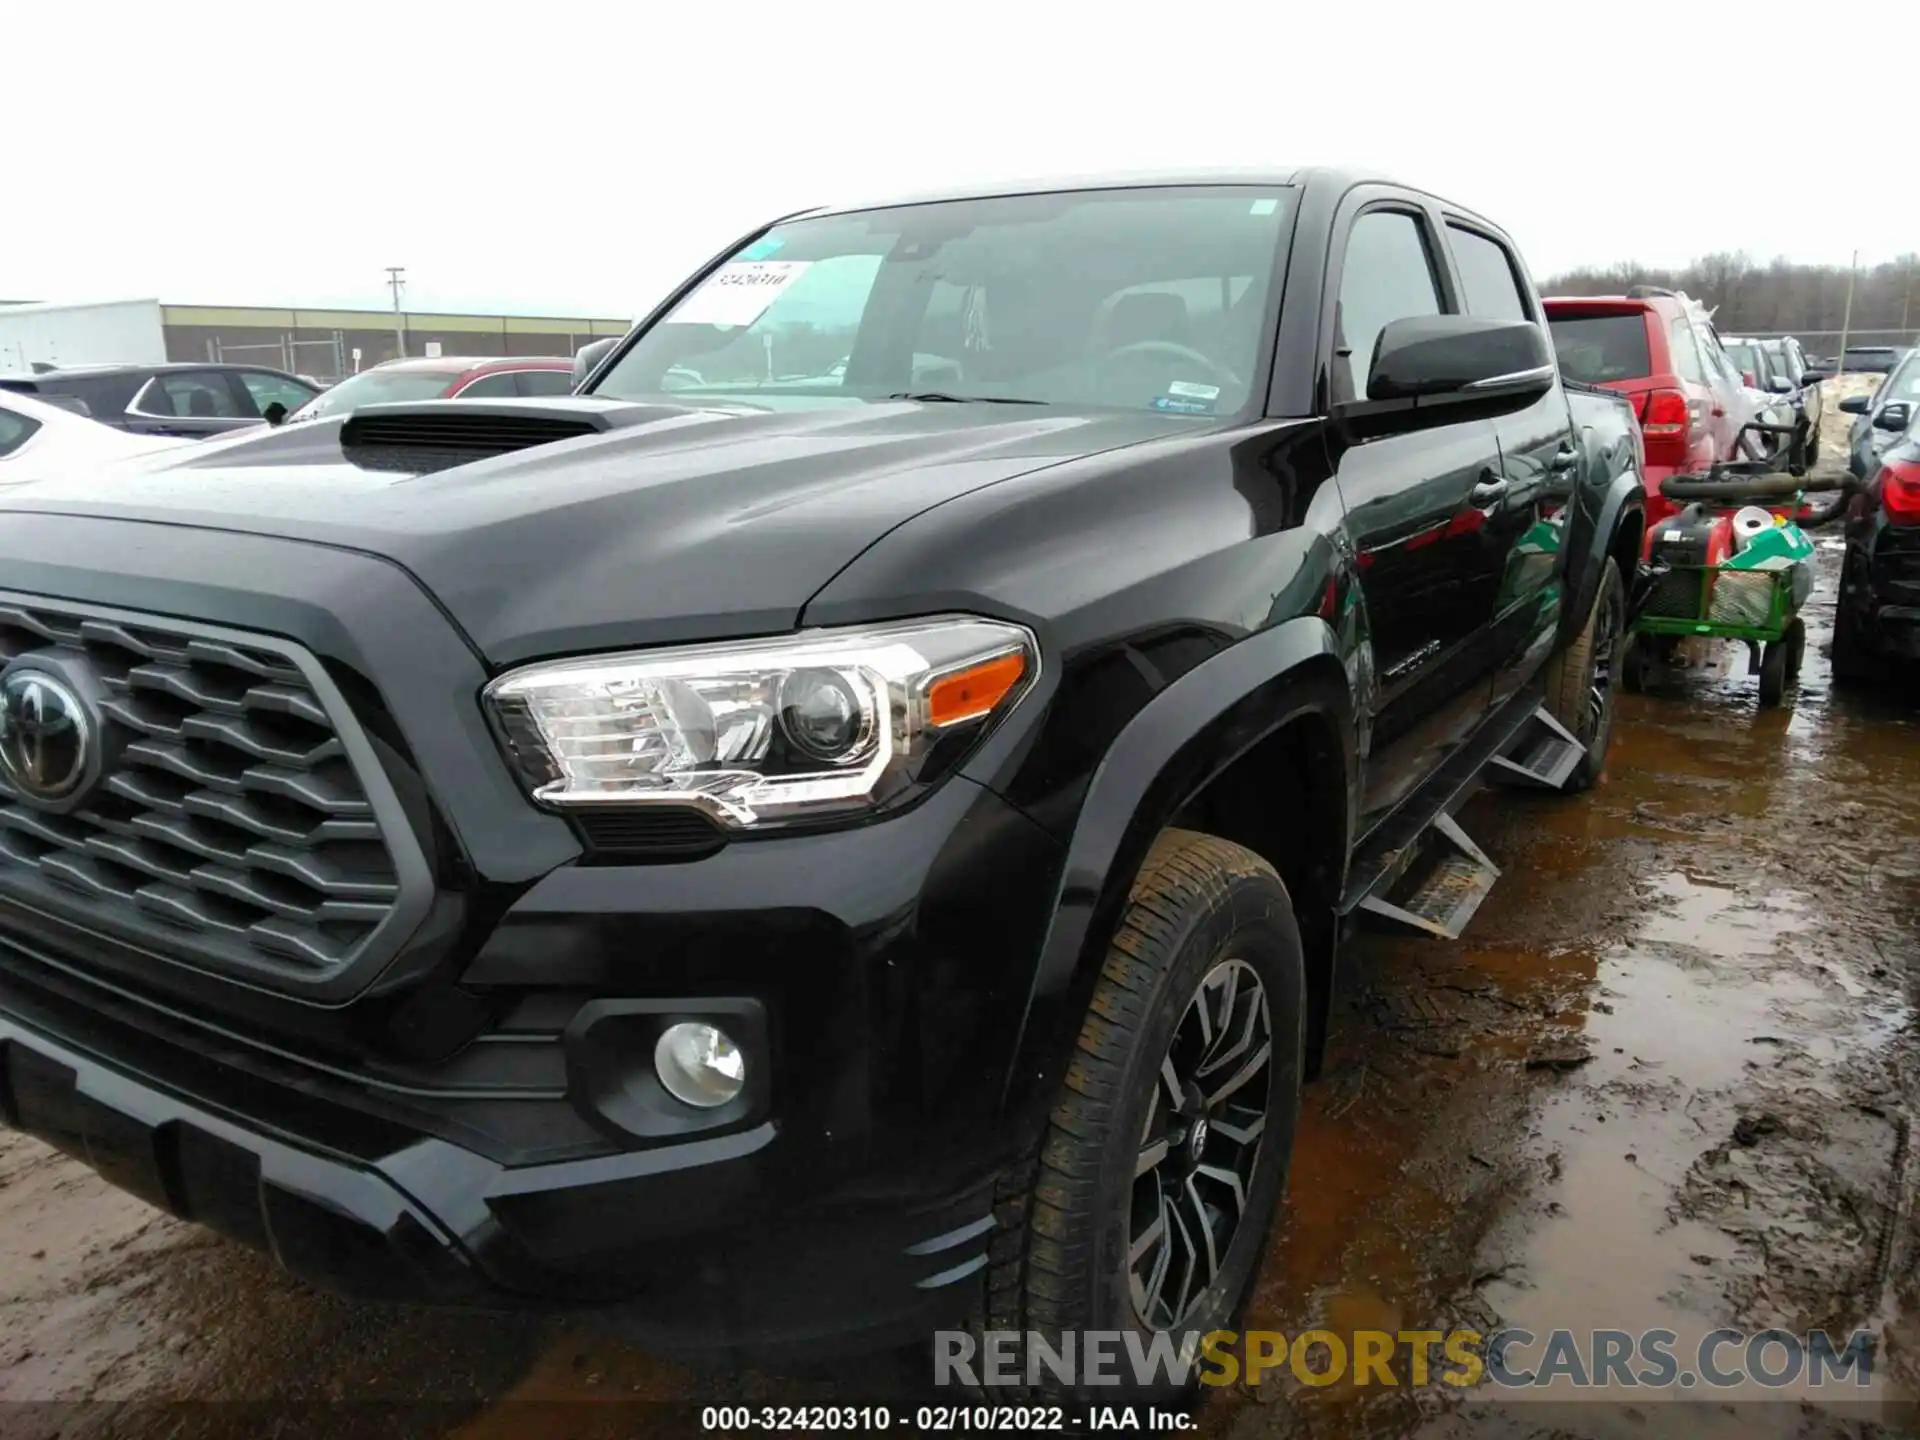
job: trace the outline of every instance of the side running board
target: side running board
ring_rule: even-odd
[[[1518,696],[1453,755],[1432,778],[1369,834],[1350,873],[1349,890],[1339,909],[1343,915],[1357,914],[1445,939],[1458,939],[1499,876],[1499,867],[1467,836],[1452,815],[1481,779],[1530,788],[1561,790],[1584,755],[1584,746],[1545,709],[1537,692]]]
[[[1474,844],[1451,816],[1438,814],[1394,867],[1391,880],[1361,900],[1359,910],[1375,918],[1447,939],[1457,939],[1499,877],[1499,868]]]
[[[1538,707],[1506,746],[1492,757],[1487,767],[1486,778],[1508,784],[1558,791],[1563,788],[1585,753],[1585,746],[1543,706]]]

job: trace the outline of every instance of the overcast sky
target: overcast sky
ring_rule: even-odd
[[[0,299],[147,298],[193,303],[386,305],[384,266],[407,266],[407,307],[626,317],[641,313],[684,273],[761,220],[782,211],[975,179],[1174,166],[1336,163],[1375,167],[1480,210],[1516,235],[1537,278],[1582,262],[1681,262],[1715,248],[1864,265],[1920,246],[1920,200],[1910,185],[1877,184],[1844,163],[1850,149],[1866,157],[1871,132],[1823,123],[1854,94],[1897,107],[1911,82],[1873,68],[1912,51],[1895,3],[1542,1],[1529,5],[1338,0],[1307,12],[1279,0],[1082,3],[898,0],[888,3],[453,3],[449,0],[322,0],[319,4],[45,5],[13,0],[0,23],[0,109],[10,124],[0,172]]]

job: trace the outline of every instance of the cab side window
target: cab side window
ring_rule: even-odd
[[[1393,320],[1442,314],[1442,298],[1424,222],[1409,212],[1376,209],[1362,214],[1351,227],[1342,268],[1335,326],[1335,352],[1332,370],[1332,399],[1337,403],[1363,398],[1380,332]]]

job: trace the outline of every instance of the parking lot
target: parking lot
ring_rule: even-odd
[[[1759,711],[1738,649],[1700,650],[1649,695],[1623,697],[1605,784],[1586,797],[1470,806],[1463,819],[1505,873],[1460,944],[1368,936],[1339,1009],[1325,1077],[1309,1089],[1285,1208],[1245,1325],[1286,1331],[1577,1325],[1600,1313],[1618,1327],[1877,1330],[1876,1396],[1906,1395],[1920,1375],[1912,1147],[1914,1004],[1920,1000],[1920,734],[1908,696],[1832,689],[1821,652],[1830,625],[1836,555],[1827,549],[1805,673],[1788,706]],[[256,1254],[159,1214],[31,1139],[0,1135],[0,1393],[11,1434],[634,1434],[630,1413],[571,1401],[726,1400],[886,1394],[903,1366],[893,1359],[804,1373],[700,1374],[650,1360],[585,1326],[552,1320],[353,1305],[307,1289]],[[1216,1395],[1205,1428],[1232,1435],[1444,1434],[1465,1421],[1559,1434],[1658,1433],[1658,1406],[1583,1405],[1490,1414],[1438,1389],[1307,1390],[1288,1380]],[[1854,1434],[1840,1417],[1786,1403],[1722,1414],[1690,1409],[1683,1433]]]

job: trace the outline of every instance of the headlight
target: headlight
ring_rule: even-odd
[[[1030,687],[1038,671],[1038,645],[1025,627],[968,616],[806,633],[784,639],[672,648],[533,665],[493,681],[483,695],[510,758],[539,802],[558,807],[651,803],[693,804],[733,828],[870,810],[912,788],[936,744],[955,736],[976,738]]]

